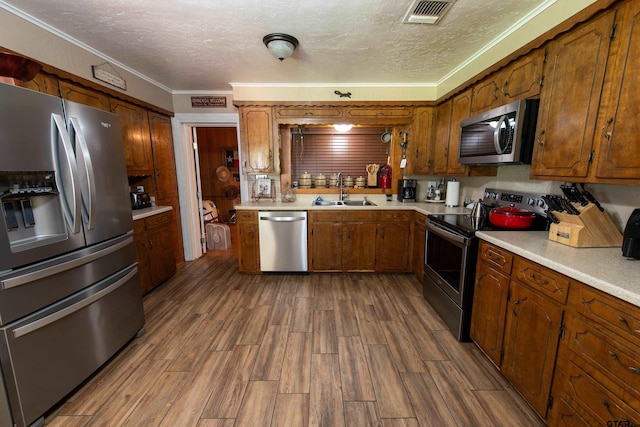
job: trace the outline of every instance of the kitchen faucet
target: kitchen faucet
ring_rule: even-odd
[[[344,196],[343,195],[343,180],[342,173],[338,171],[337,176],[336,186],[339,186],[339,201],[342,201]]]

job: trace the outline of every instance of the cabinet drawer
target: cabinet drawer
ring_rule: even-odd
[[[379,211],[378,214],[378,221],[383,222],[403,222],[410,221],[412,213],[411,211]]]
[[[519,281],[528,285],[561,303],[566,303],[569,289],[570,279],[560,274],[525,259],[520,258],[516,258],[515,263],[515,274]]]
[[[236,221],[239,222],[257,222],[257,211],[249,211],[237,210],[236,213]]]
[[[311,211],[309,214],[309,218],[311,222],[342,222],[343,218],[341,214],[334,211],[325,211],[321,212],[315,211]]]
[[[481,240],[479,254],[480,259],[490,265],[495,269],[507,275],[511,274],[513,262],[513,256],[510,252],[490,244]]]
[[[607,389],[598,383],[581,369],[572,363],[568,363],[564,378],[563,391],[569,396],[568,400],[572,406],[579,406],[593,417],[598,420],[598,425],[607,426],[609,421],[615,420],[620,423],[615,425],[628,425],[633,426],[640,421],[640,414],[617,397]]]
[[[289,118],[293,117],[298,118],[302,118],[306,117],[313,118],[341,118],[343,114],[342,107],[323,106],[313,107],[307,107],[291,106],[289,107],[280,107],[276,109],[277,116],[283,118]]]
[[[171,222],[171,215],[168,211],[168,213],[164,213],[151,216],[144,219],[145,223],[145,226],[147,230],[167,225]]]
[[[358,117],[365,118],[412,118],[413,109],[405,107],[346,107],[345,117],[358,118]]]
[[[640,309],[615,298],[598,292],[587,286],[581,286],[578,293],[578,299],[576,302],[577,311],[590,319],[638,345],[640,345]]]
[[[626,345],[620,340],[609,338],[590,327],[587,323],[573,317],[570,321],[569,332],[570,330],[569,348],[575,353],[579,355],[625,388],[629,387],[630,392],[639,396],[640,392],[635,385],[640,383],[640,349]]]
[[[369,211],[350,211],[345,213],[343,217],[345,222],[376,222],[376,213]]]

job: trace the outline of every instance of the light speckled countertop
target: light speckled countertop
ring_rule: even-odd
[[[172,206],[157,206],[153,207],[135,210],[132,211],[133,221],[138,220],[154,215],[162,213],[168,211],[172,210]]]
[[[630,260],[622,257],[621,248],[575,248],[549,240],[547,231],[490,231],[476,233],[478,237],[530,260],[640,307],[640,260]],[[424,214],[457,213],[470,213],[463,207],[447,207],[440,203],[404,203],[394,200],[387,202],[383,195],[367,195],[367,199],[373,201],[378,206],[346,206],[342,207],[328,206],[312,206],[313,197],[305,196],[292,203],[273,202],[264,200],[244,203],[235,206],[236,209],[259,210],[387,210],[413,210]],[[354,195],[352,199],[362,200],[362,196]],[[331,200],[331,195],[322,195],[327,200]]]

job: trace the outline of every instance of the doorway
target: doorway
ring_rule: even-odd
[[[180,203],[185,259],[187,261],[195,260],[203,255],[203,241],[201,208],[202,190],[196,171],[200,165],[197,140],[198,136],[198,129],[230,128],[235,130],[236,139],[234,148],[239,149],[239,118],[238,114],[182,114],[178,113],[172,119],[172,123]],[[240,189],[240,201],[246,194],[247,184],[240,173],[239,180],[237,184]],[[229,216],[229,209],[225,209],[224,215]],[[238,157],[242,156],[242,151],[238,151]],[[212,178],[210,171],[206,179]],[[212,197],[217,194],[211,192]],[[216,175],[213,179],[218,179]]]

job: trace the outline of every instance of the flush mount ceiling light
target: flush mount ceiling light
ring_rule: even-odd
[[[292,54],[298,45],[298,41],[295,37],[281,33],[274,33],[267,35],[263,38],[263,42],[267,48],[268,48],[272,55],[282,61],[292,55]]]
[[[353,126],[352,124],[334,124],[333,126],[336,131],[341,132],[347,132],[351,130]]]

